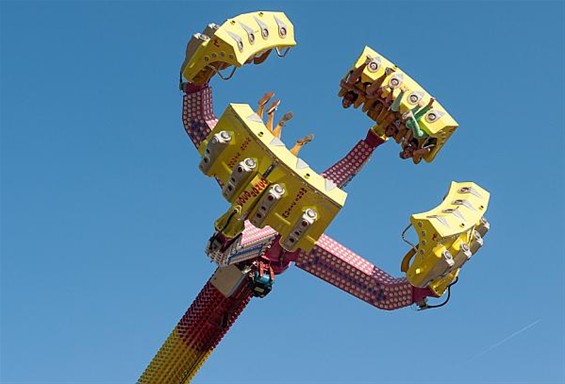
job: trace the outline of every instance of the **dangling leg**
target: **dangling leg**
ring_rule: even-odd
[[[267,112],[268,118],[266,126],[268,130],[272,132],[273,131],[274,115],[275,111],[277,110],[280,103],[280,100],[275,100],[268,109]]]
[[[259,100],[258,105],[257,114],[262,120],[263,118],[263,113],[265,105],[267,104],[270,99],[274,96],[274,92],[268,91],[270,92],[265,93],[263,97]]]
[[[422,148],[414,151],[413,156],[413,162],[416,164],[418,164],[426,154],[430,153],[432,149],[432,147],[428,147],[426,148]]]
[[[365,68],[370,61],[367,57],[367,61],[359,66],[359,67],[352,71],[351,70],[345,80],[345,84],[352,85],[360,81],[361,77],[362,74]]]
[[[378,97],[379,91],[385,79],[389,74],[394,72],[395,70],[392,68],[386,68],[384,73],[379,77],[372,82],[367,88],[366,90],[366,94],[367,98],[374,98]]]
[[[384,120],[389,113],[390,111],[390,107],[392,104],[394,100],[394,96],[393,96],[395,88],[390,88],[390,92],[389,93],[386,97],[383,102],[383,107],[377,119],[377,124],[378,124]],[[383,91],[384,93],[384,88]]]
[[[379,100],[380,101],[375,101],[375,102],[372,107],[368,109],[367,115],[376,122],[377,121],[380,114],[384,108],[383,103]]]
[[[388,111],[388,112],[384,119],[380,124],[382,129],[386,131],[388,126],[396,119],[396,113],[392,111]],[[393,135],[391,133],[391,135],[389,137]]]
[[[402,123],[399,128],[397,132],[394,136],[394,140],[398,143],[400,143],[402,139],[406,134],[407,133],[407,129],[404,123]]]
[[[312,140],[314,136],[313,134],[310,134],[305,137],[301,139],[297,140],[295,146],[289,151],[296,156],[298,156],[298,154],[303,146],[312,141]]]
[[[282,129],[282,128],[289,120],[293,118],[293,113],[291,112],[286,112],[273,131],[273,135],[279,138],[281,137]]]
[[[418,164],[424,156],[431,152],[435,146],[437,141],[436,139],[427,137],[429,138],[427,138],[418,140],[419,144],[419,146],[414,152],[413,156],[413,160],[415,164]]]
[[[407,129],[405,134],[401,140],[404,143],[408,143],[412,140],[413,136],[413,132],[411,128],[410,129],[408,122],[406,125],[408,129]]]

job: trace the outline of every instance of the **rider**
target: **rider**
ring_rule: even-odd
[[[343,97],[342,104],[343,108],[348,108],[355,103],[359,96],[358,92],[355,89],[355,85],[361,82],[361,76],[364,70],[367,65],[371,60],[368,56],[366,61],[357,68],[349,72],[345,79],[342,80],[340,84],[344,88],[349,90]]]
[[[265,93],[258,103],[257,115],[262,119],[263,117],[263,112],[266,105],[269,101],[274,95],[274,92],[270,91],[266,93]]]
[[[303,146],[311,142],[314,137],[314,135],[313,134],[309,134],[303,138],[299,139],[291,150],[290,150],[293,155],[298,156],[299,151],[301,150]]]
[[[281,100],[277,100],[271,104],[267,111],[268,116],[268,120],[266,126],[273,134],[275,136],[281,138],[282,128],[287,122],[293,118],[293,113],[289,112],[285,113],[282,118],[277,125],[273,129],[274,113],[277,110]],[[264,109],[269,100],[274,96],[274,92],[268,92],[259,100],[258,104],[257,115],[262,118]]]
[[[380,114],[378,117],[377,122],[381,127],[387,137],[391,137],[396,133],[397,129],[394,125],[390,125],[397,119],[397,115],[400,110],[400,105],[403,97],[406,92],[406,88],[404,86],[400,86],[400,93],[394,99],[394,93],[395,87],[390,87],[390,92],[387,96],[387,101],[391,104],[387,110],[382,109]]]
[[[427,105],[422,108],[422,104],[420,103],[414,108],[403,115],[402,119],[405,123],[406,127],[412,132],[413,137],[418,138],[426,137],[428,135],[420,128],[419,123],[420,119],[431,109],[435,99],[431,97]]]

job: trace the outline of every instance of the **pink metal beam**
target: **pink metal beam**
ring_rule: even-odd
[[[378,308],[386,310],[393,310],[408,306],[428,296],[434,296],[431,291],[414,287],[404,278],[394,278],[374,265],[326,235],[322,235],[311,252],[307,253],[303,252],[299,253],[296,260],[296,266],[314,275]]]
[[[182,120],[185,130],[195,146],[198,149],[202,141],[207,137],[218,121],[213,111],[212,94],[212,90],[208,85],[200,86],[196,86],[190,83],[185,83],[182,88],[184,93],[183,98]]]
[[[345,187],[349,182],[363,167],[368,161],[374,150],[379,146],[385,142],[385,141],[369,130],[365,139],[361,140],[352,148],[348,154],[321,174],[326,178],[334,182],[339,187]]]

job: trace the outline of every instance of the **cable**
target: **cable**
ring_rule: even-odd
[[[403,231],[401,235],[402,240],[406,243],[410,245],[413,249],[417,251],[417,246],[412,243],[411,242],[407,240],[405,236],[407,231],[412,227],[412,223],[410,223]]]
[[[426,309],[430,309],[439,308],[445,305],[449,302],[450,298],[450,296],[451,286],[455,285],[458,281],[458,277],[457,277],[454,282],[453,282],[447,287],[448,293],[446,299],[443,303],[436,305],[430,305],[426,306]]]
[[[218,237],[227,227],[233,218],[235,214],[239,213],[238,212],[235,208],[231,213],[222,229],[218,231],[217,231],[212,235],[208,241],[209,244],[212,244]]]
[[[230,74],[226,77],[215,67],[211,65],[207,65],[206,68],[208,68],[215,72],[221,79],[226,81],[231,79],[233,76],[237,68],[234,66]]]

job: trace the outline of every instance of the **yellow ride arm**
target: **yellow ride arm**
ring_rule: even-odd
[[[383,83],[384,89],[380,96],[384,99],[392,91],[395,98],[400,92],[400,86],[404,86],[407,90],[404,95],[400,105],[400,114],[413,109],[420,103],[427,104],[431,97],[429,93],[407,74],[381,54],[366,46],[360,56],[346,75],[363,65],[369,57],[370,62],[366,66],[361,76],[361,81],[354,85],[360,95],[354,103],[355,109],[368,101],[364,95],[367,86],[384,74],[387,67],[395,70],[386,77]],[[431,162],[459,125],[436,99],[432,107],[419,122],[420,127],[431,137],[438,141],[432,151],[423,157],[425,161]],[[343,96],[348,90],[342,86],[338,95]]]
[[[188,81],[198,85],[206,84],[215,73],[230,66],[240,67],[253,61],[258,64],[264,60],[271,50],[276,49],[277,53],[283,49],[288,49],[296,45],[294,37],[294,27],[284,13],[260,11],[240,15],[225,22],[220,26],[211,23],[202,33],[195,34],[187,45],[185,59],[181,67],[181,74]]]
[[[473,182],[452,182],[448,193],[441,204],[437,207],[427,212],[412,215],[410,220],[419,238],[419,244],[409,252],[403,261],[402,268],[409,282],[416,287],[424,288],[428,287],[439,297],[457,277],[461,268],[482,245],[484,237],[490,226],[484,217],[491,194]],[[408,265],[413,256],[412,264]]]

